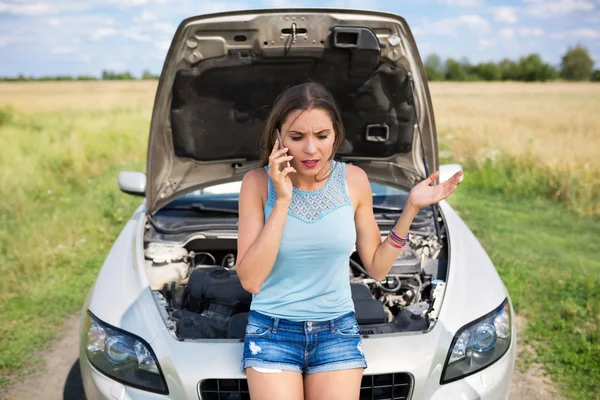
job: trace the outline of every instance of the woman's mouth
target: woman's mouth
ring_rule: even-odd
[[[302,162],[304,166],[305,166],[308,168],[313,168],[318,164],[319,160],[303,160]]]

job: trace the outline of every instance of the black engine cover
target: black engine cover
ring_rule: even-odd
[[[208,268],[200,268],[193,271],[189,279],[188,285],[184,300],[184,307],[193,312],[198,312],[207,311],[227,317],[239,312],[245,312],[249,311],[252,295],[242,287],[240,280],[235,271],[231,271],[222,267],[212,267]]]

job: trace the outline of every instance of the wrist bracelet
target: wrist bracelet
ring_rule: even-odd
[[[389,233],[395,240],[399,241],[403,241],[405,242],[409,240],[410,235],[408,232],[406,238],[403,238],[396,234],[392,227]]]
[[[386,241],[392,246],[397,249],[400,249],[404,247],[406,242],[405,242],[401,244],[394,243],[389,234]]]
[[[409,236],[408,232],[406,238],[403,238],[396,234],[394,230],[392,229],[391,229],[388,234],[387,239],[388,243],[397,249],[400,249],[404,247],[409,239],[410,235]]]

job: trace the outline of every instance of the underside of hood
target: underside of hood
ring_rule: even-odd
[[[426,176],[423,154],[427,157],[429,168],[438,169],[437,144],[430,98],[420,58],[406,22],[400,17],[383,13],[351,11],[302,9],[298,10],[273,10],[224,13],[186,19],[178,28],[167,56],[157,91],[151,126],[148,154],[146,197],[150,215],[173,199],[206,184],[238,179],[249,170],[258,166],[260,140],[271,106],[278,95],[288,87],[309,81],[321,83],[332,93],[339,107],[346,132],[346,139],[336,154],[337,159],[365,164],[384,163],[394,172],[382,176],[383,180],[392,180],[398,184],[409,185]],[[417,127],[422,130],[422,144]]]

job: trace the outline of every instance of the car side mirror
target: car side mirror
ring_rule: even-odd
[[[125,193],[137,196],[145,196],[146,182],[146,174],[141,172],[131,171],[121,171],[118,176],[118,183],[120,190]]]
[[[460,171],[463,171],[462,166],[459,164],[444,164],[440,165],[440,170],[439,183],[442,183],[446,181],[451,178],[454,174]],[[459,180],[459,184],[461,183],[464,177],[464,175],[462,175]]]

